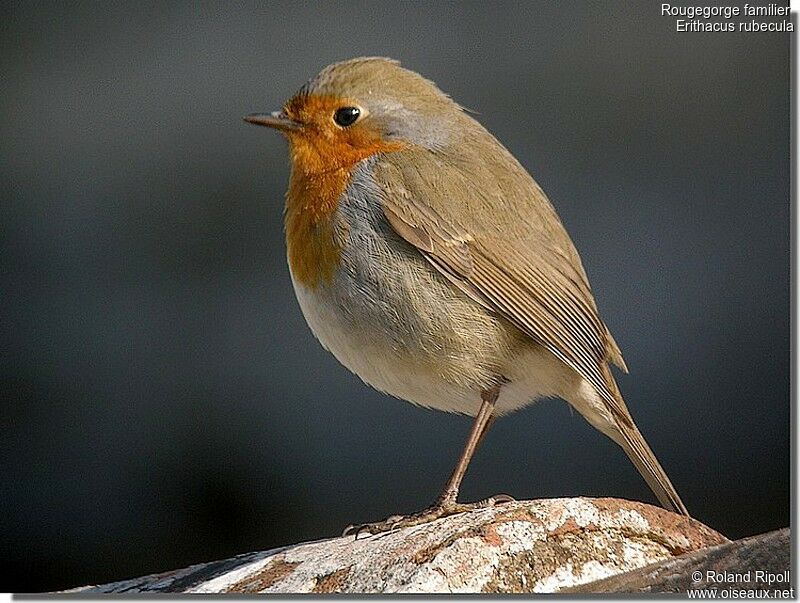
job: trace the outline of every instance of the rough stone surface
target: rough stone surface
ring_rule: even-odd
[[[793,588],[794,584],[790,576],[790,531],[787,528],[712,547],[677,558],[665,560],[644,568],[568,589],[571,593],[686,593],[690,590],[707,589],[721,591],[728,589],[745,590],[785,590]],[[773,592],[768,594],[761,592],[758,596],[778,596]]]
[[[336,538],[243,555],[228,560],[197,565],[184,569],[98,586],[85,587],[67,592],[94,593],[403,593],[492,593],[553,592],[606,578],[727,541],[724,537],[699,522],[646,504],[614,499],[567,498],[516,502],[444,518],[427,524],[372,536]]]

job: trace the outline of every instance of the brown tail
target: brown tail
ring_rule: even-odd
[[[608,413],[598,413],[591,411],[591,406],[584,403],[579,405],[573,404],[590,423],[621,446],[663,506],[669,510],[689,516],[688,511],[661,465],[634,423],[611,372],[607,366],[603,366],[604,376],[617,404],[606,406]]]
[[[665,508],[684,515],[689,516],[689,512],[663,469],[642,435],[634,425],[620,425],[621,436],[619,443],[658,499]]]

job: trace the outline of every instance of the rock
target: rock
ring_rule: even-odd
[[[747,590],[786,590],[794,588],[790,578],[790,531],[786,528],[779,530],[702,550],[678,558],[668,559],[644,568],[568,589],[572,593],[686,593],[690,590],[707,589],[721,591],[726,589]],[[768,595],[761,594],[760,598],[779,596],[774,592]],[[780,598],[794,598],[793,593]]]
[[[728,542],[724,537],[699,522],[650,505],[616,499],[564,498],[514,502],[445,518],[423,525],[372,536],[344,537],[305,543],[134,579],[67,591],[85,594],[118,593],[397,593],[552,592],[626,572],[704,548]]]

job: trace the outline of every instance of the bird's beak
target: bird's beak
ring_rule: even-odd
[[[287,116],[283,111],[275,111],[270,113],[256,113],[250,114],[244,117],[244,121],[252,124],[274,128],[283,131],[291,131],[296,130],[301,127],[301,123],[293,120]]]

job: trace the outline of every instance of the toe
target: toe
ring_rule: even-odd
[[[353,536],[357,540],[361,532],[365,531],[369,531],[370,524],[351,524],[344,529],[342,536],[343,537]]]

